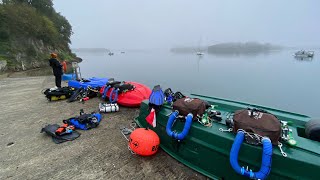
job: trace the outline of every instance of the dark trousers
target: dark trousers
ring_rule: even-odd
[[[62,76],[60,75],[56,76],[55,77],[55,82],[57,87],[60,88],[61,88],[61,80]]]

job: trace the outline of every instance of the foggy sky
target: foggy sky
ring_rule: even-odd
[[[195,46],[212,44],[224,42],[242,42],[251,41],[266,42],[288,46],[320,46],[320,0],[314,0],[215,0],[127,0],[53,0],[55,9],[68,19],[73,28],[72,43],[71,48],[87,47],[91,48],[100,47],[115,49],[138,48],[169,48],[177,46]]]

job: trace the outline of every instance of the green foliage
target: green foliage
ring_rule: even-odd
[[[51,52],[45,52],[34,47],[35,43],[37,43],[42,42],[48,51],[52,49],[62,54],[60,56],[64,59],[73,58],[76,56],[72,54],[69,47],[70,39],[72,32],[72,27],[66,18],[54,10],[52,0],[2,0],[2,5],[0,2],[0,55],[10,56],[14,62],[15,54],[22,53],[33,59],[49,58],[47,55]],[[11,66],[12,62],[8,62]]]
[[[1,55],[0,56],[0,61],[6,60],[6,57]]]
[[[36,49],[32,46],[29,45],[26,50],[26,54],[29,56],[34,57],[37,55]]]
[[[65,17],[58,13],[54,10],[52,0],[5,0],[0,6],[0,40],[7,40],[11,37],[16,38],[21,38],[25,37],[32,38],[38,40],[42,40],[44,43],[53,47],[62,49],[69,50],[68,44],[70,43],[70,37],[72,33],[72,28],[70,24]]]
[[[59,59],[64,60],[72,60],[76,57],[75,54],[64,52],[60,52],[59,55]]]
[[[0,8],[0,41],[7,41],[9,38],[9,33],[8,29],[6,25],[5,18],[5,12],[3,7],[1,5]]]

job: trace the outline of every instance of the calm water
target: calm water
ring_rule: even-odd
[[[128,52],[122,54],[116,51],[114,56],[110,56],[105,52],[77,52],[77,55],[85,60],[80,64],[82,77],[113,77],[117,80],[137,81],[152,87],[158,83],[165,89],[170,86],[174,91],[180,91],[188,93],[196,93],[257,104],[305,114],[315,118],[320,117],[320,95],[319,91],[320,83],[319,76],[320,78],[320,52],[315,51],[315,57],[311,60],[300,61],[292,57],[294,51],[284,51],[267,54],[251,55],[214,55],[206,54],[200,58],[193,54],[175,54],[168,51]]]

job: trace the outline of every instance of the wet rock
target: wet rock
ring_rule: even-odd
[[[7,69],[7,61],[5,60],[0,60],[0,73],[6,71]]]

